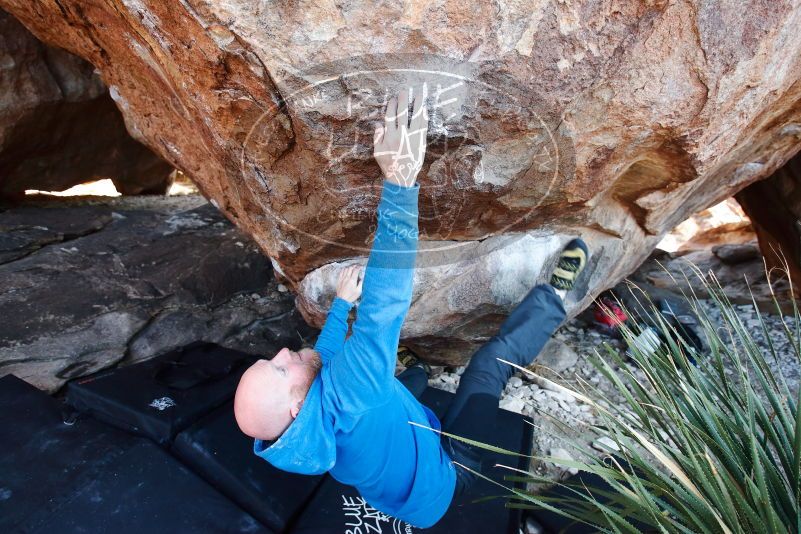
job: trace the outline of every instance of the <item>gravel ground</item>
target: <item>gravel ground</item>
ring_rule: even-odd
[[[602,443],[593,442],[586,425],[598,422],[596,410],[564,393],[549,390],[519,373],[511,378],[500,401],[500,407],[532,417],[535,428],[532,455],[541,458],[553,457],[564,458],[566,454],[577,460],[583,456],[568,444],[571,439],[597,450],[604,448]],[[625,343],[601,333],[579,319],[573,319],[561,327],[553,336],[578,354],[577,362],[558,375],[544,370],[539,372],[556,382],[580,391],[579,383],[583,381],[597,387],[613,402],[622,402],[622,398],[615,390],[611,383],[600,375],[590,362],[590,357],[603,350],[602,344],[606,343],[619,352],[626,351]],[[801,366],[784,333],[781,316],[762,313],[763,318],[780,357],[778,361],[768,361],[778,376],[784,377],[792,391],[797,391],[801,377]],[[464,367],[454,368],[434,367],[429,385],[452,392],[455,391]],[[734,306],[739,318],[748,328],[756,342],[767,351],[767,343],[753,308],[745,305]],[[555,480],[566,476],[566,472],[548,461],[533,461],[532,466],[539,473]],[[701,301],[711,319],[719,325],[719,311],[710,301]],[[571,430],[568,435],[549,418],[569,423]],[[643,373],[633,364],[626,364],[635,375],[644,379]],[[790,317],[784,317],[788,324],[793,325]]]

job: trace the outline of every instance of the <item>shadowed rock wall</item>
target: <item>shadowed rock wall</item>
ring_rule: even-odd
[[[801,284],[801,156],[800,153],[768,178],[753,184],[738,193],[735,197],[751,220],[758,237],[761,251],[765,258],[768,268],[788,269],[797,295]]]
[[[119,191],[125,194],[164,193],[169,186],[172,167],[146,147],[131,138],[126,130],[123,118],[91,64],[63,50],[44,45],[9,14],[0,9],[0,197],[23,193],[27,189],[59,191],[93,179],[111,178]]]

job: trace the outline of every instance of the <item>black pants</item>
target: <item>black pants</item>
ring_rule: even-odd
[[[565,318],[565,312],[562,300],[548,283],[533,288],[500,327],[499,333],[482,346],[472,357],[460,380],[454,401],[443,419],[443,431],[454,435],[484,443],[492,443],[499,400],[508,380],[516,372],[513,367],[497,360],[499,358],[523,366],[529,365]],[[482,450],[443,436],[442,446],[454,462],[464,465],[475,471],[480,471]],[[419,367],[411,367],[397,377],[417,399],[421,395],[428,383],[424,370]],[[466,470],[458,468],[456,495],[464,493],[475,481],[476,477]]]

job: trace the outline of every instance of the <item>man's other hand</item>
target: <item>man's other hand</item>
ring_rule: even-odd
[[[423,164],[426,148],[426,139],[428,124],[428,115],[425,104],[427,93],[427,84],[401,90],[398,96],[394,96],[388,101],[385,113],[384,123],[376,128],[374,136],[374,156],[381,169],[386,180],[396,185],[410,187],[414,185],[418,174]]]
[[[360,265],[351,265],[340,271],[336,288],[336,296],[353,304],[361,296],[363,280],[363,267]]]

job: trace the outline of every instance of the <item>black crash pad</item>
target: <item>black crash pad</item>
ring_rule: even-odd
[[[135,437],[87,418],[65,418],[64,405],[15,377],[9,375],[0,379],[0,532],[83,532],[116,534],[150,532],[270,532],[251,516],[239,508],[150,441]]]
[[[307,503],[322,480],[323,476],[306,476],[281,471],[253,453],[253,440],[240,431],[235,420],[232,403],[228,403],[178,435],[170,451],[208,482],[266,525],[279,532],[285,531],[289,523],[297,516]]]
[[[101,373],[69,383],[67,393],[67,402],[79,411],[87,413],[104,422],[133,433],[147,437],[162,445],[168,444],[176,434],[232,398],[242,373],[257,357],[209,343],[195,343],[147,361]]]
[[[526,511],[540,526],[545,534],[595,534],[599,529],[570,519],[549,510],[540,508]],[[570,477],[569,481],[573,484],[593,491],[614,492],[613,488],[598,475],[581,470],[579,473]],[[542,497],[547,497],[551,499],[575,499],[576,495],[570,489],[558,485],[554,485],[541,494]],[[638,532],[644,534],[654,533],[658,531],[636,520],[628,520]],[[617,455],[615,461],[629,471],[633,470],[639,472],[639,470],[628,463],[624,457]],[[598,495],[598,501],[605,504],[611,503],[611,499],[604,496]]]
[[[418,529],[378,511],[367,505],[354,488],[339,483],[328,476],[319,490],[293,528],[293,534],[313,534],[355,532],[386,533],[393,534],[414,532],[419,533],[466,534],[503,533],[518,534],[521,515],[519,510],[505,508],[507,491],[485,480],[479,481],[470,493],[455,500],[446,514],[437,524],[428,529]],[[532,446],[532,427],[522,415],[499,409],[497,421],[494,445],[529,454]],[[507,470],[493,467],[496,463],[528,470],[528,459],[488,452],[484,474],[508,487],[513,485],[503,479],[504,475],[514,474]],[[441,418],[454,396],[450,393],[432,388],[427,388],[420,400],[428,406]],[[502,496],[498,498],[477,503],[473,501],[488,496]]]
[[[577,522],[546,509],[534,509],[527,512],[539,525],[542,529],[544,534],[592,534],[598,532],[596,528]],[[595,488],[610,492],[611,488],[601,477],[583,471],[570,478],[591,489]],[[569,489],[555,485],[544,492],[541,496],[551,498],[575,498],[575,495]]]

